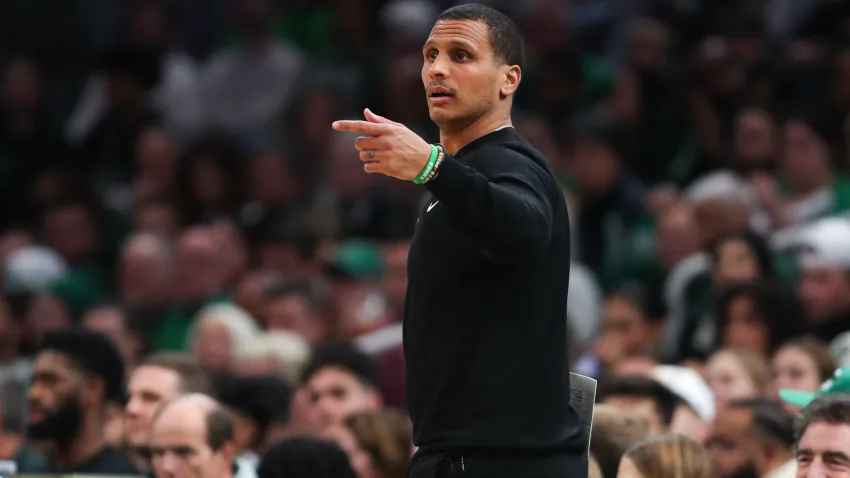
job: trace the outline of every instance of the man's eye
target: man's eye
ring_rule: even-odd
[[[455,58],[460,61],[463,61],[469,59],[469,54],[461,51],[462,52],[458,52],[455,54]]]

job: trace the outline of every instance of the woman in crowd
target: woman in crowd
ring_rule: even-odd
[[[814,392],[818,390],[821,384],[832,376],[837,366],[831,354],[827,344],[814,337],[805,336],[785,342],[773,356],[771,364],[773,379],[771,386],[773,395],[780,389],[784,388]]]
[[[757,352],[747,349],[722,349],[711,356],[706,367],[708,383],[714,394],[717,407],[722,409],[731,401],[739,399],[752,398],[763,396],[770,381],[770,372],[767,363]]]
[[[209,305],[203,309],[196,315],[192,329],[189,334],[190,348],[201,363],[210,373],[217,375],[232,372],[231,367],[242,352],[261,332],[259,325],[243,309],[230,304],[223,303]]]
[[[342,449],[346,451],[359,478],[405,478],[413,447],[411,439],[411,427],[409,419],[400,413],[390,410],[373,412],[364,412],[353,415],[345,421],[344,426],[332,432],[333,437]]]
[[[663,435],[641,442],[628,450],[621,461],[617,476],[619,478],[715,478],[715,473],[710,455],[699,443],[692,439],[681,435]]]
[[[755,281],[732,286],[722,294],[718,303],[716,318],[718,327],[716,348],[744,348],[756,351],[766,359],[770,358],[780,345],[792,338],[804,335],[807,331],[807,322],[803,305],[797,296],[787,287],[777,282]]]

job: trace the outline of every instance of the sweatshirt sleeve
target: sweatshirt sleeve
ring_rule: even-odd
[[[548,176],[545,170],[529,158],[516,151],[502,147],[481,147],[469,160],[476,168],[469,166],[447,154],[439,168],[438,176],[425,185],[451,218],[453,224],[474,240],[496,254],[513,258],[538,258],[547,252],[553,225],[553,207],[546,183]]]

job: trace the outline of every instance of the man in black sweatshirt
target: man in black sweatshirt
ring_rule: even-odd
[[[551,478],[588,476],[583,437],[578,417],[569,406],[566,317],[570,253],[568,217],[564,198],[547,160],[512,129],[510,117],[512,98],[520,82],[523,47],[519,30],[506,16],[490,8],[469,3],[445,11],[439,16],[423,49],[423,78],[431,118],[441,129],[441,145],[430,145],[406,127],[365,110],[366,121],[335,121],[334,129],[362,133],[355,143],[366,171],[423,184],[431,196],[419,219],[409,255],[409,281],[404,322],[404,344],[407,372],[407,401],[418,449],[407,476],[485,478],[518,477]]]

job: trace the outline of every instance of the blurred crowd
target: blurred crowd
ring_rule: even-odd
[[[186,427],[197,425],[209,431],[229,428],[218,423],[218,411],[230,411],[238,476],[395,478],[403,476],[412,445],[405,415],[401,321],[406,288],[406,258],[423,192],[417,186],[363,173],[350,135],[332,132],[331,121],[361,116],[364,106],[410,127],[429,141],[439,140],[423,98],[421,45],[438,13],[455,2],[449,0],[5,0],[0,2],[0,458],[15,461],[19,470],[78,470],[81,448],[59,461],[29,445],[22,430],[35,430],[30,439],[109,444],[125,452],[136,469],[149,470],[152,460],[158,476],[231,473],[206,456],[152,444],[155,415],[187,419]],[[513,16],[526,35],[528,63],[514,109],[514,127],[541,151],[560,175],[571,218],[574,250],[568,311],[572,370],[601,380],[593,449],[607,478],[630,446],[638,445],[626,456],[645,475],[640,463],[661,463],[663,450],[706,458],[723,478],[794,476],[770,474],[794,462],[792,414],[807,403],[778,402],[779,389],[816,393],[840,366],[850,365],[850,3],[836,0],[535,0],[486,2]],[[106,335],[118,350],[114,359],[91,352],[108,348],[80,330]],[[102,380],[97,394],[83,377],[96,376]],[[184,394],[184,401],[157,412],[164,402]],[[206,411],[206,422],[191,424],[192,412]]]

